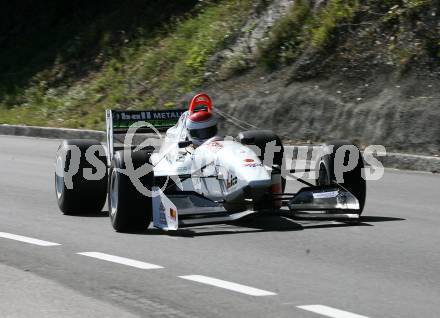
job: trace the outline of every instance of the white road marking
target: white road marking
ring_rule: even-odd
[[[84,252],[80,253],[77,253],[77,254],[86,256],[103,260],[107,261],[121,264],[138,268],[143,269],[158,269],[163,268],[162,266],[135,260],[127,258],[112,255],[98,252]]]
[[[307,305],[303,306],[297,306],[297,309],[298,308],[309,311],[326,316],[334,318],[368,318],[368,317],[341,310],[326,306],[322,305]]]
[[[218,279],[200,275],[189,275],[185,276],[178,276],[181,278],[206,284],[226,289],[245,294],[253,296],[265,296],[276,295],[276,293],[255,288],[235,283]]]
[[[4,232],[0,232],[0,237],[9,239],[23,242],[41,246],[58,246],[62,244],[60,244],[51,242],[37,239],[29,237],[13,234]]]

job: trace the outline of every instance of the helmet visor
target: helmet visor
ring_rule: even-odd
[[[201,129],[197,129],[189,130],[189,133],[192,138],[202,140],[208,139],[214,137],[217,133],[217,126],[213,126],[209,127]]]

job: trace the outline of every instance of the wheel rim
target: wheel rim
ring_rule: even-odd
[[[56,194],[58,199],[60,199],[62,195],[64,188],[64,179],[62,175],[62,174],[64,171],[64,169],[61,157],[57,157],[56,164],[55,183]]]
[[[110,212],[112,216],[116,214],[118,202],[118,187],[119,189],[118,175],[116,171],[114,169],[112,172],[111,178],[111,182],[110,201]]]

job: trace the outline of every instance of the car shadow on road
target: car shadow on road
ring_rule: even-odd
[[[374,216],[361,216],[361,222],[376,223],[380,222],[399,221],[404,221],[407,219],[402,218],[392,217]]]
[[[240,234],[275,231],[298,231],[303,229],[301,225],[288,219],[284,218],[281,216],[275,216],[270,215],[266,216],[260,216],[253,219],[247,219],[226,223],[201,225],[185,228],[180,228],[176,231],[170,231],[166,232],[157,228],[151,227],[146,231],[138,232],[132,232],[129,234],[142,235],[166,235],[174,237],[194,237],[220,235],[235,234]]]
[[[228,224],[200,226],[189,229],[180,229],[174,232],[168,232],[169,236],[188,237],[195,237],[221,235],[254,233],[263,232],[283,232],[298,231],[314,229],[334,228],[347,227],[370,227],[375,225],[369,223],[396,221],[402,221],[406,220],[402,218],[375,216],[362,216],[360,222],[355,224],[349,223],[330,221],[300,220],[289,217],[277,215],[263,215],[254,218],[239,220]],[[164,233],[158,229],[159,233]]]
[[[289,232],[316,229],[348,227],[362,227],[375,226],[369,223],[392,221],[400,221],[406,219],[397,218],[374,216],[370,216],[362,217],[360,222],[356,224],[352,224],[348,223],[331,221],[299,220],[280,215],[262,215],[248,219],[244,219],[229,223],[223,224],[197,226],[189,228],[180,228],[179,230],[166,232],[169,236],[176,237],[183,237],[190,238],[208,236],[239,234],[246,234],[264,232]],[[148,231],[131,234],[150,235],[165,235],[164,231],[150,227]]]
[[[402,221],[407,220],[402,218],[378,216],[362,216],[359,223],[348,223],[325,220],[299,220],[287,215],[267,214],[245,219],[247,218],[228,223],[196,226],[189,228],[181,228],[176,231],[170,231],[166,232],[151,226],[147,231],[133,232],[129,234],[138,235],[167,235],[173,237],[185,237],[189,238],[207,236],[238,234],[246,234],[264,232],[286,232],[307,230],[314,229],[337,228],[344,227],[362,227],[375,226],[372,223],[395,221]],[[108,217],[108,211],[98,213],[79,215],[81,217]]]
[[[109,217],[109,212],[107,211],[100,211],[102,212],[84,213],[80,213],[73,215],[66,215],[69,216],[75,217],[94,218]]]

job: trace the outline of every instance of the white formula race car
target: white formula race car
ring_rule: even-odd
[[[165,230],[176,230],[182,227],[216,223],[224,223],[267,212],[278,212],[289,213],[296,218],[333,219],[351,222],[358,221],[364,207],[366,195],[366,185],[363,175],[364,164],[360,151],[356,146],[345,143],[333,143],[322,147],[322,154],[312,169],[303,170],[287,169],[283,146],[279,137],[270,131],[243,131],[235,139],[216,136],[196,147],[187,139],[186,118],[194,111],[213,112],[211,102],[207,94],[200,94],[193,99],[189,110],[137,111],[106,111],[107,134],[106,146],[95,140],[64,140],[59,147],[56,158],[55,191],[59,207],[63,213],[74,215],[100,212],[107,200],[111,224],[116,231],[127,232],[147,230],[152,220],[155,227]],[[296,193],[285,193],[286,177],[292,178],[306,185]],[[316,177],[313,183],[297,177],[294,173],[316,171]],[[343,170],[343,180],[336,177]]]

